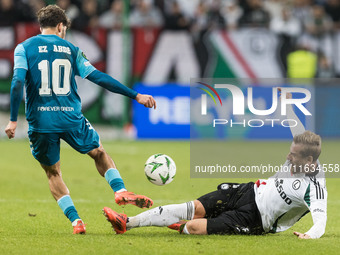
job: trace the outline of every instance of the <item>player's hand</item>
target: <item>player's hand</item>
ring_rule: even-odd
[[[286,99],[292,99],[292,94],[290,93],[286,93]],[[281,95],[281,91],[282,91],[280,87],[278,87],[278,91],[280,92],[280,97]]]
[[[6,133],[9,139],[13,138],[15,137],[15,133],[17,125],[17,122],[15,121],[10,121],[7,126],[5,130]]]
[[[298,232],[294,232],[294,236],[295,235],[300,239],[311,239],[311,237],[307,234],[300,233]]]
[[[137,102],[145,106],[145,107],[152,108],[156,109],[156,102],[155,100],[151,95],[137,94],[136,99]]]

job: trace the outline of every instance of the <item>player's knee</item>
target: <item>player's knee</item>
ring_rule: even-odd
[[[193,220],[188,222],[186,225],[186,230],[190,233],[188,234],[202,235],[206,235],[207,233],[207,220],[205,219],[196,219],[198,220]]]
[[[104,156],[105,157],[107,155],[102,145],[101,146],[95,149],[88,153],[88,155],[96,161],[98,162],[102,160]]]
[[[206,213],[205,209],[202,203],[198,200],[194,200],[195,213],[194,216],[195,219],[200,218],[201,218],[205,217]]]
[[[53,177],[57,177],[62,175],[61,174],[57,169],[53,169],[54,168],[50,169],[45,169],[46,174],[49,179]]]
[[[107,154],[103,147],[99,147],[98,149],[96,158],[99,159],[101,159],[107,155]]]
[[[185,224],[186,230],[190,233],[188,234],[193,234],[193,233],[195,230],[195,225],[194,227],[191,221],[190,221]]]
[[[195,223],[197,222],[192,221],[188,221],[190,222],[186,223],[186,228],[190,235],[191,234],[199,234],[199,226]]]
[[[61,176],[60,165],[59,161],[58,163],[55,164],[51,166],[49,166],[41,164],[42,168],[44,169],[46,174],[48,178],[59,176]]]

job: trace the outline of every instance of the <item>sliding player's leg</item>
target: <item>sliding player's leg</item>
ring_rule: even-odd
[[[196,200],[187,203],[161,206],[139,214],[133,217],[128,217],[124,214],[120,214],[107,207],[103,209],[105,215],[117,234],[122,234],[133,228],[139,227],[156,226],[162,227],[184,220],[188,220],[187,222],[180,224],[179,232],[185,234],[199,235],[214,234],[259,234],[263,233],[261,225],[261,220],[254,214],[251,212],[255,211],[254,204],[250,204],[246,205],[239,210],[235,210],[224,212],[220,215],[214,218],[198,218],[204,214],[204,211],[193,212],[194,204],[201,205],[200,201]]]
[[[206,215],[206,211],[202,203],[198,200],[194,200],[194,217],[190,220],[195,219],[201,219],[205,217]],[[181,232],[183,229],[183,224],[187,223],[187,221],[183,220],[181,220],[172,224],[168,225],[168,228]]]
[[[225,183],[218,186],[218,190],[203,196],[198,199],[205,209],[206,213],[205,219],[195,219],[181,226],[182,233],[189,234],[236,234],[255,235],[262,234],[263,232],[261,216],[257,208],[255,200],[254,183],[250,182],[245,184]]]
[[[103,209],[104,213],[108,220],[112,225],[117,234],[124,234],[127,230],[138,227],[178,225],[178,229],[180,233],[201,235],[208,234],[259,234],[263,233],[261,218],[256,205],[254,191],[254,183],[239,184],[233,183],[224,183],[219,185],[217,190],[200,197],[197,200],[181,204],[161,206],[147,211],[132,217],[128,217],[124,214],[120,214],[107,207]],[[183,220],[189,220],[186,222],[179,222]]]
[[[259,235],[264,233],[262,226],[262,222],[255,203],[250,201],[249,204],[247,204],[238,209],[224,212],[216,218],[200,219],[196,219],[188,222],[184,225],[181,226],[181,233],[188,234],[194,234],[198,235],[205,234],[212,234],[229,235],[233,234],[242,235]]]
[[[69,194],[69,191],[63,180],[61,175],[60,164],[60,134],[46,133],[40,133],[29,131],[29,138],[31,146],[32,155],[39,161],[42,167],[45,171],[49,182],[50,191],[67,218],[71,221],[74,229],[73,234],[84,234],[86,230],[85,229],[85,225],[79,216],[71,198]]]
[[[234,211],[228,211],[223,213],[216,218],[202,219],[196,219],[189,221],[185,224],[181,225],[180,233],[187,234],[195,235],[218,234],[245,234],[249,233],[249,229],[246,224],[243,223],[243,220],[238,211],[232,210]]]
[[[234,183],[229,185],[218,186],[218,190],[202,196],[196,200],[181,204],[161,206],[144,212],[133,217],[128,217],[124,214],[120,214],[107,207],[103,208],[104,214],[112,225],[117,234],[121,234],[132,228],[150,226],[169,226],[169,228],[180,231],[188,232],[183,221],[184,220],[194,220],[189,225],[195,233],[199,233],[204,234],[206,230],[205,225],[206,227],[206,219],[199,221],[198,219],[216,217],[225,210],[232,206],[231,204],[230,206],[231,194],[236,191],[233,188]]]
[[[204,195],[200,197],[196,200],[195,207],[197,212],[193,220],[188,222],[184,226],[185,222],[178,222],[169,226],[168,227],[181,233],[200,234],[207,234],[207,219],[215,218],[222,214],[223,212],[228,211],[234,210],[237,206],[240,196],[242,196],[247,189],[239,188],[248,184],[228,183],[223,183],[217,186],[217,190]],[[200,219],[205,217],[206,219]]]
[[[120,214],[107,207],[103,208],[104,214],[112,225],[117,234],[123,234],[127,230],[138,227],[157,226],[162,227],[171,225],[184,220],[184,221],[191,220],[195,218],[200,218],[204,217],[205,213],[204,208],[198,200],[194,200],[196,201],[192,201],[180,204],[174,204],[162,206],[146,211],[137,215],[133,217],[128,217],[124,214]]]

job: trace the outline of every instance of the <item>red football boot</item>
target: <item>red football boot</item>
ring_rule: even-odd
[[[118,205],[122,205],[131,204],[141,208],[148,208],[152,206],[153,205],[153,201],[149,198],[145,196],[141,195],[134,194],[133,192],[124,191],[124,192],[115,193],[115,201]]]
[[[103,210],[104,214],[109,222],[110,222],[113,228],[117,234],[124,234],[126,231],[127,215],[124,214],[120,214],[112,210],[112,209],[108,207],[104,207]]]
[[[80,218],[79,221],[78,219],[75,226],[73,226],[73,234],[84,234],[86,233],[86,229],[85,224]]]

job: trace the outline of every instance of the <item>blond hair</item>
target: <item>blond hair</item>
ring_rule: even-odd
[[[319,157],[321,153],[321,137],[318,135],[310,131],[305,131],[305,132],[299,135],[294,136],[293,141],[296,144],[300,144],[304,145],[304,149],[301,152],[302,156],[306,157],[311,156],[313,157],[313,162],[315,162]]]

